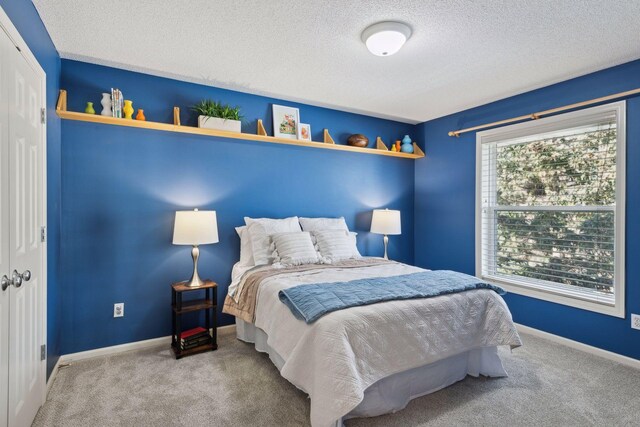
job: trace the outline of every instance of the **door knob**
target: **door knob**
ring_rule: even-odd
[[[4,274],[0,280],[0,282],[2,291],[5,291],[12,283],[10,279],[5,275]]]
[[[31,274],[30,270],[27,269],[20,275],[22,279],[26,282],[30,280],[31,276]]]
[[[18,270],[14,270],[12,274],[12,284],[17,288],[21,287],[22,283],[22,275],[21,275],[16,271]]]

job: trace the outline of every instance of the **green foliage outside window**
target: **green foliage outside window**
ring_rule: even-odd
[[[564,136],[508,145],[498,145],[495,152],[496,182],[496,209],[494,215],[496,231],[495,263],[496,273],[521,276],[570,285],[590,288],[613,294],[614,266],[614,235],[616,188],[616,124],[608,124],[597,128]],[[526,207],[543,207],[551,207],[546,210],[526,210]],[[566,207],[590,207],[575,211]]]

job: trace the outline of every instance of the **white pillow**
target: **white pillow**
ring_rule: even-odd
[[[351,238],[353,239],[355,245],[356,244],[357,246],[357,237],[358,233],[349,231],[348,233]],[[311,232],[311,238],[312,242],[316,248],[317,251],[317,240],[315,236],[315,232]],[[316,230],[319,231],[331,231],[329,230]]]
[[[254,262],[252,250],[250,237],[247,231],[247,226],[243,226],[239,227],[235,227],[235,229],[240,238],[241,242],[241,248],[239,264],[243,266],[247,266],[248,265],[253,266]]]
[[[300,217],[299,220],[303,231],[308,231],[310,232],[324,230],[340,230],[349,231],[348,227],[345,221],[344,217],[334,218],[310,218]]]
[[[310,232],[291,232],[289,233],[280,233],[272,235],[274,263],[284,266],[290,266],[308,264],[312,264],[320,262],[320,257],[312,242]]]
[[[262,218],[256,219],[245,217],[245,222],[247,226],[247,231],[250,237],[252,253],[255,265],[271,264],[273,261],[270,250],[270,236],[277,233],[294,232],[301,232],[300,226],[298,221],[298,217],[292,217],[284,219],[276,219]]]
[[[342,230],[325,230],[321,231],[316,231],[312,234],[316,235],[317,247],[324,262],[335,262],[347,259],[362,258],[356,246],[356,241],[355,236]]]

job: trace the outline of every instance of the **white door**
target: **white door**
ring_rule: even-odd
[[[15,46],[3,60],[9,66],[6,71],[8,96],[8,105],[9,213],[9,266],[13,285],[8,288],[9,296],[9,374],[8,427],[30,426],[42,402],[45,383],[41,347],[44,342],[44,330],[43,254],[40,236],[40,228],[43,223],[42,213],[44,157],[41,116],[42,94],[42,78],[29,64]]]
[[[10,49],[15,49],[1,29],[0,30],[0,78],[0,276],[4,282],[0,291],[0,426],[6,425],[8,418],[8,383],[9,363],[8,359],[9,351],[9,298],[10,292],[7,287],[10,273],[9,244],[9,157],[8,108],[7,71],[8,65],[4,58],[8,57]]]

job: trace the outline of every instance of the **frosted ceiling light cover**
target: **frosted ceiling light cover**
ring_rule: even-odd
[[[389,56],[397,53],[411,35],[411,29],[405,24],[397,22],[381,22],[368,27],[362,34],[362,39],[371,53],[378,56]]]

